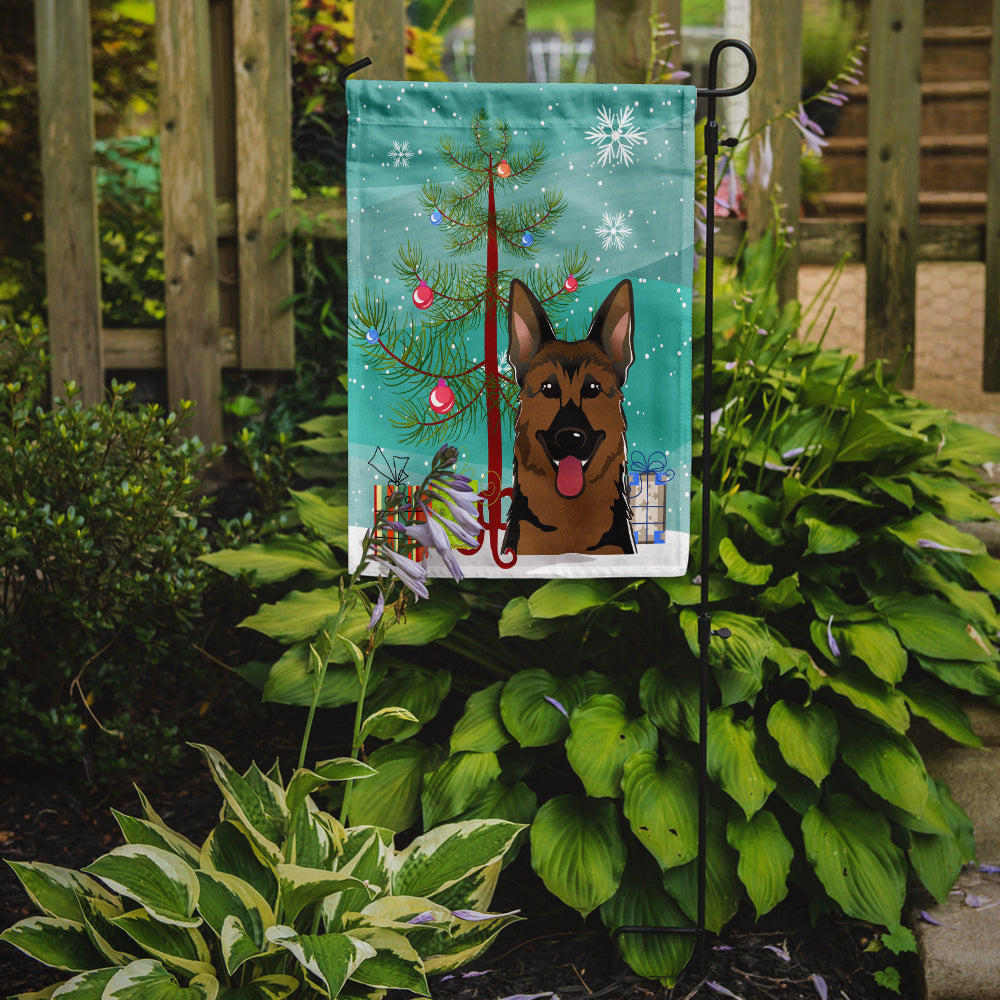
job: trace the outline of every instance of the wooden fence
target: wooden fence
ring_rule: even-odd
[[[107,369],[166,369],[169,401],[187,398],[198,402],[196,432],[205,441],[222,441],[221,369],[277,371],[293,366],[293,315],[281,306],[292,291],[291,253],[277,250],[291,235],[291,175],[289,0],[157,0],[157,17],[166,286],[165,329],[109,330],[101,326],[87,0],[36,0],[50,327],[54,387],[73,378],[87,402],[101,398]],[[786,218],[799,237],[780,282],[784,296],[794,296],[799,263],[837,261],[846,252],[867,266],[866,355],[897,363],[911,351],[902,379],[912,385],[917,261],[985,261],[987,268],[983,384],[988,391],[1000,390],[1000,47],[1000,0],[993,0],[987,208],[986,223],[921,223],[918,214],[920,63],[923,3],[916,0],[870,0],[867,214],[864,222]],[[750,94],[750,128],[799,103],[802,0],[753,0],[750,30],[760,72]],[[595,71],[600,82],[643,82],[650,56],[650,17],[657,16],[679,26],[682,0],[595,0]],[[520,82],[526,75],[525,0],[474,0],[477,80]],[[799,205],[799,135],[791,123],[774,131],[775,170],[768,189],[748,192],[746,222],[726,219],[716,243],[719,254],[732,253],[745,227],[755,236],[770,222],[772,196],[793,207]],[[374,60],[368,76],[397,80],[405,76],[405,0],[356,0],[356,52]],[[299,206],[314,236],[343,239],[345,214],[343,202],[312,202]]]

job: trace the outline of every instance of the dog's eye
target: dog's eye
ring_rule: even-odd
[[[584,398],[594,398],[601,393],[601,387],[599,383],[593,379],[588,379],[582,387],[581,394]]]
[[[561,394],[557,383],[552,379],[548,379],[543,382],[540,388],[541,394],[547,398],[556,398]]]

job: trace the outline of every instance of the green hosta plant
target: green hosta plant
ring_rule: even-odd
[[[711,640],[707,756],[709,784],[706,925],[717,933],[744,902],[763,915],[796,887],[808,895],[815,913],[830,909],[883,926],[902,941],[901,911],[908,884],[919,883],[942,900],[974,850],[970,822],[942,784],[929,776],[911,739],[910,724],[919,716],[962,745],[980,745],[958,698],[1000,695],[1000,563],[954,522],[995,517],[975,466],[1000,459],[1000,441],[896,391],[877,364],[855,370],[850,359],[795,337],[803,322],[798,304],[779,307],[772,287],[777,250],[767,241],[746,249],[739,268],[716,290],[713,453],[710,538],[699,538],[701,486],[694,484],[693,566],[709,544],[712,627],[732,634]],[[688,577],[617,584],[608,580],[553,580],[508,601],[499,620],[499,654],[518,669],[472,694],[451,733],[447,758],[412,738],[380,747],[369,756],[380,774],[358,787],[353,802],[366,822],[400,825],[423,813],[425,825],[484,815],[531,823],[531,862],[551,892],[584,915],[597,909],[609,929],[633,925],[685,926],[697,919],[697,804],[700,579]],[[691,937],[624,935],[621,950],[636,971],[670,983],[691,955]],[[479,616],[449,639],[487,626]]]
[[[453,969],[476,957],[517,914],[487,912],[503,860],[522,827],[502,820],[448,823],[397,850],[390,831],[370,825],[347,828],[316,806],[311,794],[330,782],[370,779],[374,769],[350,757],[297,769],[286,785],[275,768],[265,774],[255,765],[241,775],[215,750],[201,746],[224,802],[220,820],[200,846],[167,826],[141,794],[142,819],[115,813],[126,841],[79,872],[42,863],[12,862],[11,866],[40,912],[6,929],[0,937],[45,964],[70,975],[54,994],[67,1000],[278,1000],[285,997],[380,998],[391,988],[428,996],[427,975]]]

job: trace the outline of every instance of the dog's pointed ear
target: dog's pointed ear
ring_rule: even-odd
[[[508,320],[509,336],[508,357],[519,385],[523,383],[524,376],[532,360],[544,342],[555,339],[551,324],[542,306],[528,287],[515,278],[511,281],[508,305]]]
[[[631,281],[626,279],[620,282],[609,294],[600,307],[591,326],[587,339],[596,342],[608,356],[618,379],[619,385],[624,385],[628,371],[634,359],[633,333],[634,329],[634,308]]]

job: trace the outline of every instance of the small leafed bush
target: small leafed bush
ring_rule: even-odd
[[[58,996],[115,999],[155,997],[200,1000],[280,1000],[287,997],[376,998],[393,988],[428,997],[427,974],[450,971],[477,957],[517,913],[487,913],[504,857],[523,828],[500,820],[445,825],[397,850],[390,831],[370,826],[346,828],[316,805],[310,795],[331,782],[370,779],[372,768],[352,758],[339,758],[296,770],[286,786],[275,767],[265,774],[255,764],[241,775],[215,750],[201,746],[225,803],[219,822],[200,846],[166,826],[142,795],[143,819],[114,813],[127,841],[79,872],[42,863],[10,863],[41,915],[27,918],[4,931],[1,938],[52,968],[75,974],[59,987]]]
[[[198,525],[197,477],[208,457],[205,447],[185,433],[187,404],[175,415],[154,406],[130,407],[131,386],[113,384],[104,403],[84,407],[74,386],[67,385],[65,399],[43,408],[47,360],[41,348],[40,324],[0,324],[0,740],[5,759],[57,764],[83,759],[92,771],[121,769],[141,756],[176,753],[176,731],[157,715],[155,697],[191,660],[188,638],[197,623],[207,574],[197,559],[207,548],[205,530]],[[136,699],[143,693],[142,718]]]

